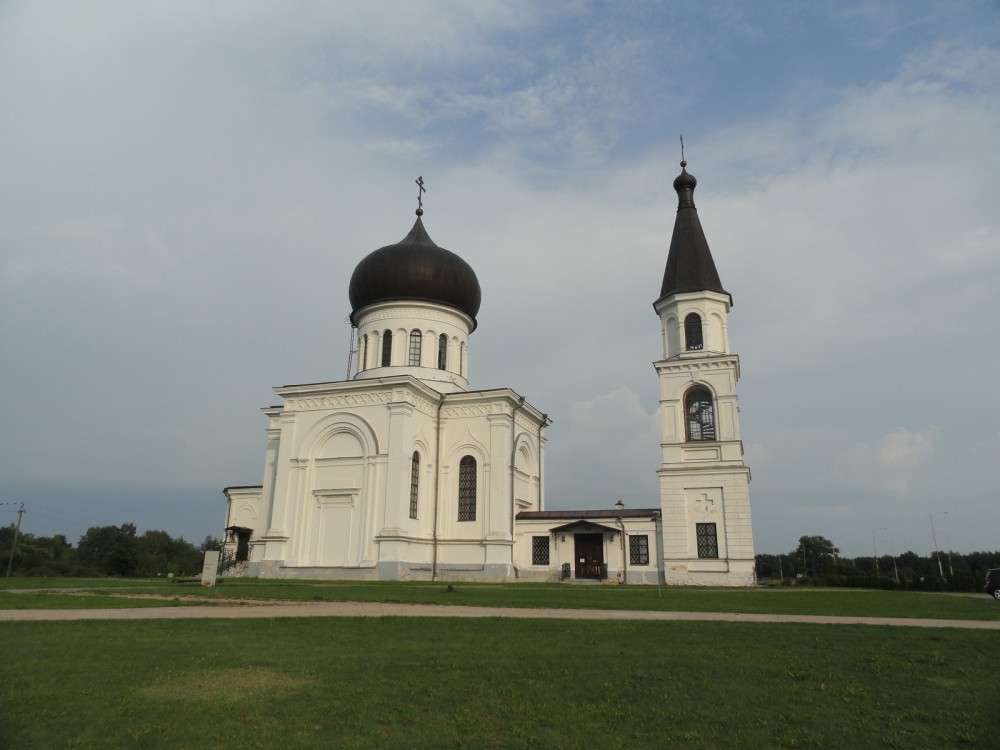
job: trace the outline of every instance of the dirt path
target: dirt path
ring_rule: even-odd
[[[766,623],[855,624],[907,627],[1000,630],[1000,621],[984,621],[835,616],[692,612],[503,608],[410,604],[334,602],[289,604],[281,603],[187,607],[38,610],[0,610],[0,621],[130,620],[151,619],[229,619],[303,617],[439,617],[677,621],[720,621],[744,623]]]

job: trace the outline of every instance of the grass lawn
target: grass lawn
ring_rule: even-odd
[[[53,589],[77,586],[99,595],[148,593],[164,596],[194,596],[207,600],[237,598],[297,601],[366,601],[515,607],[724,612],[986,620],[1000,620],[1000,604],[987,596],[854,589],[778,588],[730,589],[687,587],[533,584],[482,584],[448,583],[384,582],[225,580],[215,589],[171,583],[165,580],[69,579],[20,579],[6,579],[7,586],[0,585],[0,608],[28,607],[83,608],[104,606],[97,597],[68,596]],[[53,604],[54,599],[35,594],[36,605],[28,605],[25,594],[5,590],[38,587],[52,591],[50,597],[64,597],[69,603]],[[155,606],[155,601],[129,599],[119,606]]]
[[[47,748],[618,747],[627,748],[996,748],[1000,725],[995,706],[994,632],[820,625],[651,622],[310,618],[297,620],[0,622],[4,656],[0,670],[0,748]]]

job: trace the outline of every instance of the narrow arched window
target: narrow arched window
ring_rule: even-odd
[[[459,366],[459,375],[465,378],[465,367],[466,347],[465,342],[460,343]]]
[[[706,389],[699,386],[688,391],[685,397],[686,431],[688,441],[714,441],[716,437],[716,430],[714,418],[714,405],[711,393]]]
[[[459,468],[458,521],[476,521],[477,465],[476,460],[471,456],[466,455],[461,459]]]
[[[703,350],[703,338],[702,319],[697,313],[691,313],[686,316],[684,321],[685,339],[685,345],[687,350]]]
[[[363,338],[362,343],[361,355],[359,363],[359,371],[367,369],[368,338],[366,333]]]
[[[442,333],[439,337],[438,342],[438,370],[444,370],[447,368],[447,358],[448,340],[446,334]]]
[[[419,367],[421,362],[422,333],[416,329],[410,332],[409,341],[409,365]]]
[[[419,467],[420,459],[420,453],[415,451],[412,455],[411,464],[410,510],[409,514],[411,519],[417,519],[418,499]]]
[[[391,362],[392,344],[392,333],[390,330],[386,330],[383,335],[382,344],[382,349],[381,366],[385,367],[390,366]]]

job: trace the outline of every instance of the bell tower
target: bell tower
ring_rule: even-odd
[[[654,363],[660,382],[663,461],[659,475],[665,580],[669,584],[748,586],[755,583],[753,543],[749,499],[750,470],[744,465],[736,387],[739,376],[739,359],[729,348],[727,319],[733,297],[723,288],[692,198],[698,180],[686,171],[686,161],[681,161],[682,172],[672,183],[678,195],[678,207],[660,295],[653,305],[661,321],[663,357]]]

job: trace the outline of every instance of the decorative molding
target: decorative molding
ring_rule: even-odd
[[[392,319],[407,318],[426,320],[443,323],[447,323],[454,326],[457,321],[462,321],[464,316],[456,312],[449,312],[428,307],[388,305],[384,308],[363,314],[359,321],[359,329],[377,321]]]
[[[722,355],[708,359],[662,360],[653,364],[659,373],[687,373],[693,370],[718,370],[738,368],[739,360],[736,355]]]
[[[354,394],[347,394],[332,396],[310,397],[304,397],[289,399],[286,406],[290,410],[295,410],[299,411],[340,408],[352,408],[366,406],[375,406],[389,404],[392,400],[392,393],[384,391],[377,391]]]
[[[477,417],[488,416],[494,413],[490,404],[481,404],[477,405],[455,406],[443,408],[443,416],[447,418],[468,417]]]
[[[339,488],[337,489],[313,489],[312,494],[318,505],[337,505],[354,506],[356,497],[359,492],[359,488]]]
[[[515,417],[515,424],[532,433],[531,437],[535,437],[535,433],[537,433],[539,422],[532,419],[519,410],[518,410]]]

